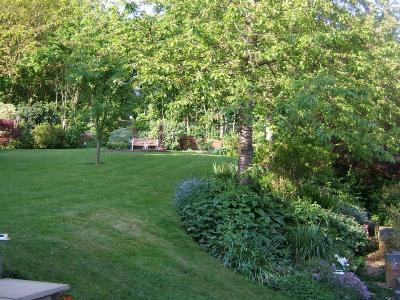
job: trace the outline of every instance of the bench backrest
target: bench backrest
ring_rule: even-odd
[[[159,145],[159,143],[158,139],[154,139],[138,138],[134,138],[131,140],[132,146],[140,146],[144,147],[146,145],[150,147],[158,147]]]

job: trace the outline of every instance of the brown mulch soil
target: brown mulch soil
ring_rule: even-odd
[[[379,251],[378,251],[370,253],[366,258],[366,262],[365,260],[366,266],[366,272],[368,275],[377,276],[383,274],[385,271],[385,261]]]

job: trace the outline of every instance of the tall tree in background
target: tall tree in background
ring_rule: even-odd
[[[265,0],[239,1],[159,0],[163,13],[154,17],[143,17],[143,57],[140,71],[142,83],[162,98],[167,97],[173,102],[188,99],[205,102],[216,107],[230,107],[235,109],[240,119],[238,165],[238,175],[242,183],[247,183],[250,179],[246,173],[252,162],[252,127],[254,112],[259,112],[275,123],[271,126],[282,129],[280,133],[289,136],[282,125],[286,119],[287,125],[296,124],[296,116],[281,110],[307,91],[313,93],[314,101],[303,106],[303,115],[313,115],[313,120],[333,128],[337,119],[342,123],[336,135],[328,134],[324,144],[329,145],[338,140],[349,146],[356,146],[346,134],[346,126],[352,126],[355,116],[359,121],[352,127],[375,126],[380,131],[384,124],[375,122],[374,118],[379,114],[376,102],[380,96],[371,91],[383,91],[377,81],[371,81],[374,77],[373,66],[378,66],[378,56],[369,61],[372,56],[382,51],[398,45],[390,35],[394,24],[385,2],[380,3],[361,1],[303,1],[297,0],[271,1]],[[370,132],[365,129],[357,140],[360,148],[366,146],[363,142]],[[371,90],[360,99],[351,95],[362,95],[361,88],[367,81]],[[392,100],[385,102],[385,109],[396,109]],[[374,140],[374,146],[379,144],[382,149],[386,147],[382,140]],[[308,135],[315,136],[319,131],[315,128],[310,128]],[[394,61],[392,56],[389,63],[383,63],[386,67]],[[373,106],[369,113],[363,108]],[[340,118],[346,111],[348,116]],[[329,89],[330,97],[325,93]],[[360,106],[360,101],[366,102]]]
[[[125,108],[132,98],[132,81],[135,75],[132,63],[134,56],[132,49],[134,32],[124,14],[115,6],[105,5],[105,1],[80,1],[74,0],[50,1],[0,0],[4,5],[0,17],[0,42],[0,98],[7,102],[35,104],[42,101],[45,105],[52,103],[57,110],[64,128],[70,125],[81,111],[89,111],[97,142],[96,162],[100,164],[100,149],[106,128],[111,127],[120,116],[126,114]]]
[[[32,78],[27,82],[25,81],[27,73],[21,71],[21,67],[31,63],[31,61],[24,59],[45,44],[48,37],[52,32],[58,28],[73,11],[73,1],[67,0],[56,1],[46,0],[1,0],[0,5],[1,9],[0,14],[0,100],[8,102],[15,102],[19,101],[23,98],[34,98],[38,96],[35,84],[38,78]]]

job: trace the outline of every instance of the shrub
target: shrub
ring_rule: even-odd
[[[124,150],[129,148],[129,145],[125,144],[127,143],[119,142],[115,142],[113,143],[107,143],[107,145],[106,145],[109,150]]]
[[[206,251],[218,259],[226,266],[257,282],[273,287],[281,289],[290,296],[295,296],[299,299],[333,299],[339,292],[326,282],[319,282],[313,279],[310,272],[293,272],[298,264],[318,258],[326,257],[335,250],[352,253],[362,250],[369,242],[363,227],[351,218],[322,208],[303,199],[295,202],[281,199],[266,192],[256,192],[249,187],[238,185],[236,181],[230,179],[233,167],[224,165],[214,167],[217,178],[206,179],[190,178],[178,184],[173,202],[180,216],[185,229]]]
[[[286,295],[293,299],[307,300],[311,299],[316,300],[333,300],[337,299],[336,294],[334,290],[328,283],[324,282],[320,282],[313,278],[312,273],[306,271],[301,272],[298,271],[281,278],[279,282],[277,287]]]
[[[28,103],[20,103],[17,108],[20,119],[20,123],[25,124],[23,125],[31,128],[37,124],[47,123],[54,124],[60,123],[61,121],[58,108],[56,102],[44,102],[38,101],[40,102]]]
[[[224,152],[226,152],[226,155],[231,157],[235,157],[237,156],[238,148],[238,135],[236,134],[232,134],[230,135],[226,135],[223,137],[222,144],[223,148],[225,149]]]
[[[215,164],[214,162],[213,167],[213,172],[216,177],[221,179],[224,180],[229,180],[233,181],[237,180],[237,175],[238,169],[237,164],[230,163],[228,164]]]
[[[15,105],[6,103],[4,103],[0,101],[0,119],[12,120],[16,118],[18,114],[17,113]]]
[[[85,138],[84,145],[85,148],[96,148],[97,146],[97,142],[95,138],[93,137],[89,137],[91,138]]]
[[[297,194],[297,188],[291,180],[268,171],[267,171],[259,177],[258,182],[262,190],[273,192],[272,193],[278,197],[286,199],[296,198]]]
[[[368,214],[366,210],[355,204],[348,203],[344,202],[342,202],[338,204],[333,208],[334,212],[352,217],[353,217],[356,222],[360,224],[366,224],[368,220]]]
[[[191,236],[211,254],[221,260],[224,264],[254,280],[271,285],[275,282],[276,274],[285,269],[289,252],[285,246],[286,240],[283,233],[284,217],[281,206],[273,203],[273,200],[267,197],[261,197],[245,187],[237,186],[234,182],[217,180],[192,179],[179,183],[174,199],[174,203],[181,217],[183,225]]]
[[[19,139],[18,138],[19,145],[18,143],[18,148],[27,149],[32,149],[34,146],[34,140],[30,129],[26,127],[25,127],[21,129],[21,135]]]
[[[380,189],[372,196],[372,200],[370,204],[371,207],[377,216],[378,221],[382,224],[386,224],[391,222],[390,214],[388,213],[391,207],[400,207],[400,183],[396,182],[397,183],[390,183],[385,185]]]
[[[371,295],[366,286],[357,276],[357,275],[351,272],[345,272],[341,275],[335,274],[336,267],[327,261],[323,260],[313,260],[303,264],[299,265],[297,271],[282,278],[282,279],[279,283],[279,288],[287,295],[297,299],[361,299],[366,300],[370,299]]]
[[[184,124],[182,123],[171,120],[164,120],[163,123],[163,145],[166,149],[171,150],[177,150],[180,148],[179,141],[180,137],[184,135],[186,133]],[[153,131],[153,136],[158,139],[159,134],[158,129],[159,131],[159,124],[156,126],[154,126]]]
[[[389,211],[390,220],[392,220],[390,222],[393,228],[393,235],[390,241],[392,247],[396,249],[400,249],[400,211],[399,207],[392,206]]]
[[[267,161],[270,169],[280,175],[286,176],[294,180],[298,181],[311,178],[318,174],[332,176],[332,152],[323,147],[302,141],[295,137],[289,137],[280,136],[278,133],[274,135],[274,142],[272,143],[266,142],[261,146],[257,148],[259,150],[257,154],[260,160]]]
[[[64,131],[60,125],[56,125],[54,126],[47,123],[43,123],[38,125],[31,131],[33,138],[35,147],[43,149],[47,148],[51,149],[56,148],[60,148],[63,146],[64,136]]]
[[[130,141],[132,138],[132,132],[129,130],[125,128],[120,128],[111,132],[107,143],[107,148],[115,150],[127,149],[128,147],[129,149]]]
[[[371,294],[368,290],[368,288],[365,283],[361,281],[359,277],[353,272],[346,272],[342,275],[336,276],[331,276],[329,280],[330,282],[336,289],[338,297],[348,299],[350,295],[351,299],[356,299],[367,300],[371,299]]]
[[[251,279],[262,284],[266,284],[270,286],[275,286],[280,278],[279,273],[286,269],[285,263],[287,253],[282,248],[282,241],[280,237],[275,238],[252,231],[240,230],[238,231],[228,225],[225,230],[220,244],[224,253],[220,257],[225,267],[229,267]]]
[[[220,148],[214,150],[213,152],[215,155],[219,155],[226,156],[228,155],[228,149],[224,147],[220,147]]]
[[[368,214],[365,208],[362,207],[360,203],[359,198],[355,196],[349,191],[349,187],[336,182],[333,184],[329,183],[325,185],[323,182],[317,183],[313,180],[303,183],[298,192],[300,197],[307,198],[327,209],[332,209],[334,212],[349,216],[355,219],[360,224],[365,224],[368,220]]]
[[[319,224],[321,233],[322,231],[326,236],[326,241],[327,245],[335,245],[335,247],[341,246],[340,250],[351,251],[357,253],[362,253],[369,247],[371,243],[363,226],[357,223],[354,219],[344,215],[336,213],[328,209],[321,208],[318,204],[312,203],[304,199],[294,202],[289,202],[289,209],[293,224],[305,224],[303,225]]]
[[[67,128],[65,132],[65,137],[64,139],[65,147],[70,148],[78,148],[83,146],[82,139],[82,134],[84,130],[80,127],[76,126],[71,126]]]
[[[206,138],[197,138],[196,140],[196,144],[198,148],[198,150],[203,151],[207,151],[212,150],[212,141],[211,141]]]

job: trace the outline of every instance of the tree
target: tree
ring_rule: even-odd
[[[130,54],[125,47],[126,27],[120,15],[113,9],[106,9],[100,5],[91,3],[83,7],[84,12],[79,20],[75,19],[75,31],[70,38],[71,52],[68,57],[67,78],[70,83],[79,89],[79,100],[83,106],[87,106],[90,112],[91,119],[94,125],[97,146],[96,155],[96,163],[100,164],[100,150],[103,140],[106,126],[121,115],[121,110],[132,98],[133,94],[131,83],[135,75]]]
[[[60,26],[67,16],[70,16],[74,1],[70,0],[53,1],[51,0],[0,0],[0,5],[2,8],[0,14],[0,99],[6,102],[13,102],[26,101],[30,98],[33,99],[37,96],[36,92],[43,89],[43,84],[40,89],[36,89],[36,83],[40,77],[35,78],[31,77],[29,81],[25,81],[26,77],[30,75],[27,71],[33,69],[26,66],[36,67],[26,57],[37,50],[47,39],[49,35]]]
[[[377,82],[372,83],[373,73],[367,62],[373,51],[382,51],[382,44],[395,46],[388,36],[394,25],[389,22],[392,17],[382,16],[382,8],[387,9],[383,2],[381,6],[363,1],[303,1],[297,0],[275,1],[262,0],[242,1],[216,1],[163,0],[156,2],[163,7],[163,14],[143,18],[143,31],[144,57],[139,73],[152,98],[175,103],[189,98],[191,107],[206,103],[214,107],[234,108],[240,120],[238,174],[243,184],[250,181],[246,173],[252,162],[252,126],[255,113],[263,115],[273,122],[272,126],[281,128],[283,114],[279,113],[281,108],[294,99],[300,97],[304,90],[317,83],[313,91],[320,93],[316,98],[321,100],[328,95],[324,91],[330,87],[336,91],[341,90],[333,99],[343,99],[342,113],[346,106],[362,117],[364,111],[355,98],[343,97],[358,90],[357,95],[361,92],[360,86],[369,81],[369,86],[378,91]],[[326,110],[326,120],[332,124],[336,122],[340,109],[333,113],[332,106]],[[336,135],[341,141],[346,134],[345,126],[354,122],[350,115],[343,120],[342,136]],[[362,99],[375,106],[377,98],[369,94]],[[368,120],[373,123],[371,113],[354,127],[359,127]],[[308,105],[307,112],[311,113],[316,107],[315,102]],[[392,101],[386,103],[385,109],[396,109]],[[290,125],[294,117],[286,115]],[[367,136],[368,131],[364,131],[363,138]],[[313,127],[313,136],[318,131]],[[381,141],[376,141],[385,148]],[[356,58],[357,62],[349,63]]]

